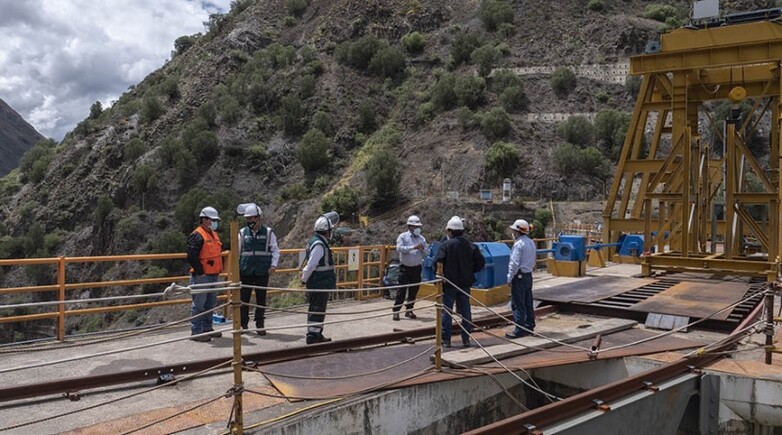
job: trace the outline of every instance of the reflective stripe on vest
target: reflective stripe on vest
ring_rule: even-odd
[[[270,227],[262,226],[257,233],[253,234],[249,227],[244,226],[240,231],[242,250],[240,253],[240,274],[244,276],[252,275],[257,276],[268,276],[272,261],[272,254],[269,250],[271,231]]]
[[[222,244],[218,235],[215,231],[209,232],[201,226],[199,226],[193,231],[200,234],[203,240],[203,244],[199,255],[199,259],[205,275],[215,275],[221,273],[223,269],[222,258]]]

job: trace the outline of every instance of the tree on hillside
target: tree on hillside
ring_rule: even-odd
[[[513,23],[514,17],[513,9],[507,0],[482,0],[479,11],[479,17],[485,28],[490,31],[495,31],[502,23]]]
[[[595,129],[592,123],[585,116],[573,116],[560,124],[558,128],[558,132],[566,142],[583,147],[593,144],[594,141]]]
[[[393,152],[386,148],[382,148],[373,154],[366,166],[367,180],[370,186],[375,193],[374,198],[376,203],[382,206],[386,206],[396,201],[399,195],[400,172],[398,158]]]
[[[330,142],[323,132],[317,129],[310,129],[303,137],[297,149],[297,157],[300,163],[306,172],[314,172],[328,165],[330,162],[329,152],[330,148]]]

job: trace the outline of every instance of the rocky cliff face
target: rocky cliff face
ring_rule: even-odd
[[[37,142],[44,138],[15,111],[9,106],[4,101],[0,100],[0,177],[5,175],[18,166],[21,156]]]
[[[558,2],[556,8],[533,0],[313,0],[308,2],[241,0],[227,16],[213,19],[208,34],[179,38],[172,59],[122,96],[112,107],[85,120],[57,146],[38,148],[40,175],[23,174],[0,182],[0,256],[89,255],[181,251],[201,206],[216,206],[226,221],[234,217],[237,203],[253,201],[261,205],[266,223],[274,227],[283,247],[301,246],[326,197],[336,192],[353,193],[353,203],[342,219],[355,223],[357,214],[373,217],[371,227],[354,232],[352,243],[389,243],[403,226],[406,215],[414,212],[423,218],[426,236],[437,239],[451,214],[464,215],[477,238],[501,237],[507,213],[531,219],[536,203],[513,201],[499,215],[476,200],[479,188],[498,188],[504,176],[514,181],[514,197],[532,200],[600,200],[605,180],[575,173],[555,172],[554,150],[566,140],[558,131],[561,114],[594,114],[606,110],[629,113],[635,100],[631,88],[620,83],[580,75],[566,94],[553,91],[550,72],[518,76],[524,91],[507,101],[498,82],[485,68],[557,67],[620,63],[641,50],[662,24],[643,16],[649,2],[634,0],[591,2]],[[385,166],[399,184],[398,195],[379,201],[366,163],[382,150],[388,151],[394,164]],[[162,273],[147,264],[129,268],[101,267],[73,272],[76,279],[126,278]],[[515,152],[515,162],[497,175],[486,165],[489,150],[496,142],[507,142]],[[42,283],[54,277],[11,271],[5,277],[19,285],[34,280]],[[325,146],[304,170],[301,151]],[[609,160],[610,147],[596,138],[590,144]],[[168,264],[166,272],[183,273],[184,264]],[[510,6],[493,15],[484,8],[498,4]],[[407,37],[420,34],[418,46]],[[767,2],[743,2],[745,8]],[[682,2],[666,1],[670,4],[682,9]]]

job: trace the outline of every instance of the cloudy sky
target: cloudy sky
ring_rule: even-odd
[[[0,97],[20,114],[43,135],[59,140],[89,114],[89,107],[96,101],[101,101],[105,107],[134,84],[159,67],[169,58],[177,37],[205,31],[203,24],[211,13],[228,11],[231,0],[0,0]]]

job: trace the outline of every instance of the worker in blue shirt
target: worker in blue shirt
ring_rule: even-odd
[[[413,312],[414,302],[416,298],[421,280],[422,266],[424,258],[429,248],[425,238],[421,234],[422,223],[418,216],[412,215],[407,220],[407,230],[399,235],[396,242],[396,250],[399,256],[400,264],[400,273],[399,284],[417,284],[397,289],[394,307],[392,308],[394,321],[400,321],[399,312],[407,294],[405,317],[416,320],[417,316]]]
[[[532,274],[536,261],[536,248],[534,243],[528,236],[530,225],[526,220],[518,219],[510,227],[514,238],[514,242],[509,262],[507,279],[511,287],[511,304],[515,325],[514,331],[504,334],[508,338],[517,338],[530,335],[535,327],[535,321],[532,292],[533,279]]]

